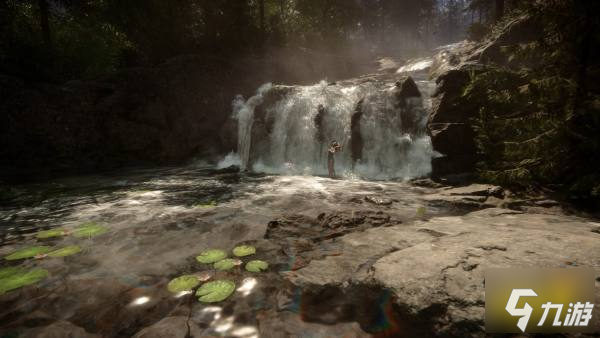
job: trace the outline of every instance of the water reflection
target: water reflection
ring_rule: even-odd
[[[133,300],[130,304],[130,306],[138,306],[143,305],[149,302],[150,301],[150,297],[144,296],[136,298],[134,301]]]
[[[255,278],[249,277],[251,278],[246,278],[242,281],[242,285],[236,290],[241,293],[242,293],[243,296],[248,296],[257,284],[257,280]]]

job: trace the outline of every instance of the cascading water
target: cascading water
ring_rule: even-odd
[[[430,97],[434,86],[432,82],[427,80],[424,69],[432,63],[425,59],[420,59],[398,70],[403,75],[410,75],[416,80],[417,94],[406,97],[402,91],[405,84],[395,81],[402,78],[398,75],[383,74],[330,84],[323,81],[311,86],[279,86],[263,85],[254,96],[245,101],[240,96],[234,100],[234,112],[239,124],[238,147],[242,170],[248,169],[269,173],[310,174],[327,175],[327,148],[330,141],[337,140],[342,146],[342,151],[336,155],[336,171],[344,175],[356,174],[361,177],[374,179],[409,178],[427,175],[431,170],[431,159],[434,153],[429,138],[424,131],[431,103]]]
[[[233,104],[234,117],[238,120],[238,154],[240,158],[240,166],[241,170],[246,170],[248,167],[251,143],[252,128],[254,121],[254,111],[257,106],[263,103],[263,95],[272,87],[271,82],[263,85],[257,90],[257,94],[246,101],[239,95],[234,99]]]

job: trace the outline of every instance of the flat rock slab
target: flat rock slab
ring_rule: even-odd
[[[285,273],[283,277],[299,287],[311,289],[331,286],[346,288],[356,285],[377,285],[393,292],[395,301],[403,316],[407,316],[423,322],[436,335],[446,335],[465,337],[484,335],[484,272],[486,268],[515,267],[585,267],[594,268],[600,276],[600,235],[593,231],[598,225],[585,219],[561,215],[531,214],[504,209],[490,208],[460,216],[438,217],[408,225],[398,225],[386,228],[372,228],[360,233],[353,233],[337,239],[342,243],[342,253],[337,256],[312,261],[305,267],[297,271]],[[595,327],[600,330],[600,316],[596,306]],[[600,298],[600,286],[597,282],[596,295]]]

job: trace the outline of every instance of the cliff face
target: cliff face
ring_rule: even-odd
[[[481,43],[462,42],[448,49],[444,49],[436,56],[433,71],[437,86],[428,123],[428,131],[431,137],[434,149],[445,156],[433,159],[432,164],[433,176],[442,176],[454,174],[474,172],[478,160],[477,149],[474,139],[473,120],[479,113],[479,107],[461,97],[470,81],[471,75],[475,74],[488,65],[505,66],[511,67],[509,56],[502,52],[504,48],[512,45],[530,42],[539,39],[542,33],[539,25],[531,18],[527,16],[521,16],[511,20],[492,37]]]
[[[0,75],[0,88],[3,98],[0,102],[1,119],[0,130],[0,156],[2,160],[1,175],[28,174],[51,171],[91,171],[122,166],[147,163],[164,164],[179,162],[195,156],[211,159],[236,148],[235,127],[229,121],[232,99],[238,94],[251,95],[260,84],[267,82],[307,83],[324,77],[339,78],[362,72],[362,64],[330,55],[311,54],[306,51],[281,49],[267,52],[262,58],[249,57],[228,61],[195,55],[180,56],[154,67],[127,69],[111,77],[89,81],[74,81],[59,85],[36,83],[26,83],[19,79]]]

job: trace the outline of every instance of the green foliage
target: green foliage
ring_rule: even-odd
[[[467,30],[467,33],[469,40],[478,42],[483,40],[490,32],[489,26],[478,22],[475,22],[469,26]]]
[[[65,235],[65,230],[62,228],[57,228],[55,229],[41,231],[36,234],[36,238],[40,239],[44,239],[56,237],[61,237]]]
[[[465,90],[461,101],[478,106],[478,117],[474,122],[477,143],[482,160],[479,164],[479,171],[482,178],[494,183],[525,189],[543,186],[562,192],[571,199],[587,203],[598,203],[600,150],[600,95],[598,86],[592,85],[595,75],[600,73],[599,34],[599,24],[589,17],[591,3],[561,1],[536,3],[528,8],[528,13],[544,24],[544,39],[520,45],[505,46],[504,50],[509,56],[509,64],[504,67],[489,67],[481,72],[472,75],[470,83]]]
[[[46,254],[52,250],[52,248],[48,246],[34,246],[36,247],[31,247],[18,250],[9,255],[5,257],[5,260],[16,260],[23,259],[32,258],[38,255],[42,255]]]
[[[214,268],[217,270],[224,271],[229,270],[236,266],[240,265],[243,262],[239,261],[241,260],[228,258],[229,259],[224,259],[214,263]]]
[[[69,246],[61,248],[52,252],[48,253],[48,256],[53,258],[70,256],[78,253],[82,251],[81,247],[76,245],[71,245],[73,246]]]
[[[214,263],[221,260],[226,258],[227,257],[227,253],[225,251],[217,249],[212,249],[203,252],[198,256],[196,258],[197,261],[201,263],[208,264]]]
[[[233,281],[225,280],[218,280],[203,284],[197,291],[195,295],[199,297],[199,302],[210,303],[219,302],[224,300],[228,298],[235,290],[236,285]]]
[[[176,278],[170,281],[167,286],[169,291],[173,293],[177,293],[185,291],[189,291],[193,289],[198,286],[200,282],[197,276],[191,275],[185,275]]]
[[[85,238],[97,236],[104,234],[108,232],[109,229],[94,222],[90,222],[81,225],[73,230],[73,236],[80,238]]]
[[[260,272],[265,270],[268,269],[269,264],[267,262],[260,260],[252,260],[246,264],[245,269],[250,272]]]
[[[0,296],[6,292],[29,285],[34,284],[44,279],[48,276],[48,271],[44,269],[37,268],[29,271],[25,271],[20,269],[2,273],[2,278],[0,278]]]
[[[242,245],[240,246],[238,246],[233,249],[233,254],[238,257],[242,257],[252,255],[256,253],[256,248],[252,246]]]

